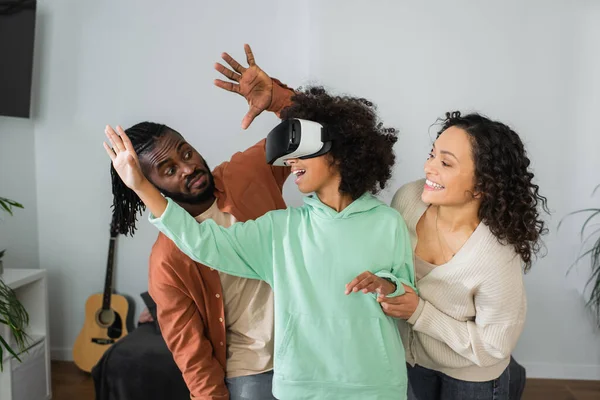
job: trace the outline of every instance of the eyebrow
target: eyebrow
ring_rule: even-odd
[[[440,153],[443,154],[449,155],[453,157],[458,161],[458,159],[452,152],[445,150],[440,150]],[[435,144],[433,144],[433,148],[435,149]]]
[[[159,169],[164,165],[170,161],[171,161],[171,158],[168,158],[161,161],[156,165],[156,169]],[[181,141],[177,146],[176,151],[179,152],[184,145],[188,143],[185,141]]]

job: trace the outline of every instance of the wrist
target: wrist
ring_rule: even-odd
[[[271,78],[272,82],[272,96],[271,103],[267,109],[267,111],[274,112],[279,117],[280,112],[285,108],[292,104],[291,98],[294,94],[294,91],[283,84],[275,78]]]
[[[132,189],[140,198],[144,197],[144,195],[149,193],[152,189],[156,188],[149,182],[147,178],[144,177],[140,183],[133,188]]]
[[[383,279],[382,292],[383,295],[387,296],[395,292],[397,288],[395,283],[389,279],[385,278],[380,278]]]

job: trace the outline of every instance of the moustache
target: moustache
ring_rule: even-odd
[[[206,172],[201,170],[196,170],[198,171],[194,171],[194,173],[187,178],[186,179],[186,186],[189,190],[190,189],[191,183],[198,178],[206,174]]]

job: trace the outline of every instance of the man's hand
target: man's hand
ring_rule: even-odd
[[[403,286],[405,290],[405,294],[391,298],[378,296],[377,300],[380,304],[384,313],[389,316],[406,320],[409,320],[418,307],[420,298],[411,287],[404,285]]]
[[[345,294],[347,295],[353,292],[361,291],[364,293],[374,292],[386,296],[394,292],[396,289],[395,285],[391,282],[383,278],[379,277],[368,271],[366,271],[359,275],[346,286]]]
[[[111,160],[116,171],[126,186],[133,190],[140,188],[144,184],[146,180],[142,172],[137,155],[129,138],[121,127],[117,126],[118,135],[108,124],[105,129],[105,133],[111,144],[110,146],[103,142],[104,147]]]
[[[214,81],[215,85],[225,90],[236,93],[244,97],[247,101],[249,105],[249,109],[242,121],[241,129],[247,129],[254,119],[270,106],[273,98],[273,81],[261,68],[256,65],[254,56],[249,45],[245,43],[244,48],[248,64],[248,69],[242,66],[227,53],[223,53],[222,57],[233,70],[233,71],[219,63],[215,63],[215,69],[229,79],[238,83],[228,82],[218,79]]]
[[[143,323],[153,322],[154,320],[148,308],[145,308],[140,315],[138,322],[138,323],[142,324]]]

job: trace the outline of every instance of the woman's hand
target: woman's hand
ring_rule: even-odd
[[[380,296],[376,299],[380,304],[385,314],[391,317],[407,320],[414,314],[418,306],[420,298],[411,287],[404,285],[405,293],[402,295],[390,298]]]
[[[253,53],[249,45],[245,43],[244,48],[248,64],[248,68],[243,67],[227,53],[223,53],[222,57],[233,70],[233,71],[219,63],[215,63],[215,69],[229,79],[237,83],[228,82],[218,79],[214,81],[215,85],[225,90],[236,93],[244,97],[247,101],[249,105],[249,110],[242,121],[242,129],[247,129],[254,119],[270,106],[273,98],[273,81],[261,68],[256,65]]]
[[[396,289],[395,285],[391,282],[383,278],[379,277],[368,271],[365,271],[349,283],[346,286],[345,294],[347,295],[353,292],[361,291],[364,293],[371,293],[375,292],[380,294],[386,296],[394,292]]]

